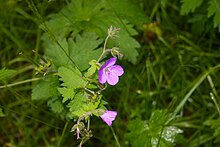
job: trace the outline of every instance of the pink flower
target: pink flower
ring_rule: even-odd
[[[106,63],[102,65],[98,72],[98,79],[101,84],[107,83],[106,82],[106,81],[111,85],[116,85],[119,81],[119,76],[121,76],[124,72],[123,68],[119,65],[115,65],[116,61],[117,58],[110,58],[110,59],[106,61]]]
[[[104,112],[105,113],[101,115],[101,117],[105,123],[109,126],[111,126],[112,123],[115,119],[117,115],[117,112],[115,111],[111,111],[107,110]]]

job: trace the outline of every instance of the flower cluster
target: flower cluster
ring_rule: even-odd
[[[102,65],[98,72],[98,79],[101,84],[105,84],[106,82],[111,85],[116,85],[119,81],[119,76],[123,75],[124,71],[122,67],[119,65],[115,65],[117,58],[115,57],[108,59],[105,64]],[[117,115],[117,112],[115,111],[110,111],[108,110],[104,112],[105,113],[101,115],[101,117],[106,124],[111,127],[112,121],[114,121]]]
[[[102,57],[106,52],[110,51],[113,57],[107,60],[100,68],[98,72],[98,79],[99,83],[104,84],[106,84],[106,82],[110,85],[114,86],[115,85],[119,82],[119,77],[123,75],[124,74],[124,70],[123,69],[120,65],[116,65],[117,57],[116,57],[117,55],[119,59],[120,58],[123,56],[120,52],[118,48],[114,47],[111,49],[107,49],[106,51],[106,46],[108,38],[111,37],[117,37],[116,33],[121,29],[117,28],[110,27],[110,28],[108,31],[108,35],[106,39],[106,41],[104,45],[103,51],[101,55],[98,60],[98,63]],[[105,123],[109,126],[111,126],[117,115],[117,112],[115,111],[106,110],[100,117],[102,118]]]

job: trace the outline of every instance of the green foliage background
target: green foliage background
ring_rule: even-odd
[[[0,57],[0,118],[0,146],[77,146],[78,142],[74,134],[69,131],[74,124],[72,112],[78,117],[88,110],[97,108],[98,103],[107,104],[100,101],[89,107],[79,107],[83,102],[82,93],[78,93],[73,99],[75,92],[71,89],[83,87],[86,83],[81,77],[81,72],[84,73],[93,64],[91,60],[98,58],[110,25],[121,28],[119,39],[109,42],[108,47],[119,46],[124,56],[123,60],[119,61],[126,73],[120,78],[119,84],[106,90],[103,97],[109,104],[109,108],[119,111],[118,115],[113,124],[113,129],[121,146],[159,146],[163,147],[172,146],[219,146],[220,137],[219,108],[220,101],[219,92],[220,85],[219,72],[220,45],[219,41],[220,19],[219,0],[183,0],[179,2],[174,0],[149,1],[141,0],[84,0],[62,1],[57,0],[45,1],[35,1],[29,0],[23,1],[9,0],[0,2]],[[97,117],[92,117],[91,126],[94,135],[84,146],[117,146],[113,131]],[[35,67],[40,67],[40,55],[53,64],[47,68],[58,71],[57,76],[48,72],[45,76],[36,73]],[[70,79],[76,82],[71,84]],[[62,83],[62,87],[58,86]]]

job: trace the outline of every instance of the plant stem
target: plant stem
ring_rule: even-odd
[[[58,147],[60,147],[61,143],[63,138],[68,125],[68,123],[67,121],[62,132],[61,137],[58,144]]]
[[[108,40],[110,36],[108,32],[108,36],[106,37],[103,49],[102,53],[97,61],[98,63],[100,61],[102,57],[105,53],[106,51],[106,47]]]
[[[10,87],[22,84],[30,82],[37,81],[43,78],[31,78],[33,79],[23,80],[25,81],[20,81],[15,83],[2,86],[0,86],[0,89],[8,87]]]
[[[110,126],[112,132],[118,147],[121,147],[117,137],[112,126]]]

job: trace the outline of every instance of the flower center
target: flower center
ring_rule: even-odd
[[[104,71],[107,75],[108,74],[112,71],[107,67],[104,69]]]

